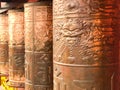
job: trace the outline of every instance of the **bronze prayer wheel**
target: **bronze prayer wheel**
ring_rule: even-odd
[[[117,33],[119,45],[117,50],[119,50],[119,55],[118,53],[119,59],[117,60],[119,60],[118,64],[119,62],[119,65],[117,71],[118,71],[118,75],[116,79],[114,84],[116,85],[116,86],[115,90],[120,90],[120,85],[119,87],[120,84],[120,0],[117,0],[117,7],[118,5],[117,9],[118,7],[117,18],[117,29],[118,33]]]
[[[4,75],[8,75],[8,15],[6,14],[0,14],[0,73]]]
[[[24,45],[24,14],[23,10],[19,9],[21,10],[10,10],[8,11],[9,19],[9,45]]]
[[[24,66],[24,56],[25,52],[24,45],[24,14],[22,10],[10,10],[8,11],[9,25],[9,78],[10,86],[12,87],[19,88],[23,88],[24,86],[25,73]]]
[[[114,90],[114,80],[116,76],[116,71],[118,64],[118,43],[116,35],[117,31],[116,25],[117,25],[116,15],[117,9],[115,0],[53,0],[53,47],[54,69],[54,90]]]
[[[27,3],[24,5],[25,9],[25,67],[26,65],[25,71],[26,75],[25,90],[53,90],[53,86],[52,65],[52,10],[51,3],[48,1],[39,1],[41,2],[31,3]]]

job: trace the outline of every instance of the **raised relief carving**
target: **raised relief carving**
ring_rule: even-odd
[[[116,34],[116,29],[115,27],[117,26],[115,18],[116,18],[116,7],[115,0],[110,1],[104,0],[58,0],[53,0],[53,49],[54,69],[54,89],[57,90],[65,90],[61,87],[64,87],[63,82],[65,85],[66,90],[108,90],[112,89],[111,85],[113,85],[110,83],[111,77],[107,74],[105,75],[100,73],[106,73],[113,74],[117,60],[114,58],[117,57],[115,50]],[[106,71],[109,71],[110,69],[111,73]],[[56,67],[57,64],[57,69]]]
[[[64,82],[63,76],[63,74],[64,76],[63,71],[59,66],[55,65],[54,66],[54,89],[57,90],[69,90],[68,85],[66,82]]]
[[[29,51],[33,50],[33,25],[32,27],[33,23],[34,22],[26,22],[25,27],[25,50]]]
[[[75,0],[72,1],[67,1],[65,2],[66,4],[64,7],[67,12],[66,13],[72,12],[73,13],[79,12],[78,11],[80,7],[79,1]]]
[[[8,48],[7,44],[0,44],[0,53],[1,51],[0,56],[0,64],[6,65],[4,64],[8,63]]]
[[[36,22],[35,27],[35,33],[34,31],[35,35],[35,41],[34,39],[35,43],[35,49],[36,51],[40,51],[44,49],[44,51],[48,51],[49,53],[49,50],[53,49],[51,48],[52,46],[51,47],[52,42],[52,38],[51,34],[52,36],[52,31],[50,27],[51,27],[52,23],[48,21],[42,21],[40,22]]]
[[[24,86],[25,73],[24,68],[24,27],[23,23],[24,25],[23,20],[24,22],[23,17],[24,14],[23,11],[17,10],[10,10],[8,11],[9,25],[9,61],[10,59],[9,64],[9,74],[10,72],[9,76],[10,86],[15,87],[23,88]]]
[[[26,52],[25,55],[25,71],[26,81],[30,83],[32,83],[33,79],[33,73],[32,75],[33,72],[33,68],[32,70],[33,64],[33,59],[34,61],[33,57],[34,57],[32,52]]]
[[[25,13],[27,13],[23,16],[25,16],[25,21],[33,21],[33,7],[26,7],[25,9]]]
[[[60,0],[58,3],[57,0],[54,0],[54,4],[56,7],[57,8],[53,8],[54,14],[54,15],[59,14],[63,14],[64,12],[63,13],[64,8],[62,3],[64,3],[64,0]]]
[[[33,86],[32,90],[51,90],[53,89],[52,84],[53,84],[52,81],[53,80],[52,73],[53,69],[52,71],[52,21],[51,23],[52,17],[52,9],[50,5],[46,5],[44,2],[42,6],[41,3],[43,1],[36,3],[32,3],[32,5],[29,5],[29,3],[25,5],[25,30],[26,30],[25,33],[26,37],[25,38],[25,42],[26,60],[26,75],[27,79],[26,82],[26,87],[29,87],[31,85],[32,88]],[[26,54],[31,53],[32,55],[32,57]],[[32,61],[31,63],[29,59],[29,58],[31,57]],[[34,18],[27,18],[26,16],[32,17]],[[30,13],[32,15],[28,16],[30,15],[26,15]],[[26,90],[29,90],[29,88],[26,88]],[[28,10],[30,11],[27,11]]]
[[[36,61],[35,66],[36,66],[35,69],[35,81],[36,85],[43,84],[43,85],[50,84],[51,84],[52,80],[52,75],[51,77],[52,71],[52,65],[51,67],[52,61],[51,63],[52,58],[51,54],[38,54],[40,55],[36,55],[35,58],[35,63]],[[38,58],[39,60],[40,61],[37,60]]]
[[[18,82],[18,84],[22,82],[24,82],[24,53],[22,54],[18,54],[20,53],[16,54],[14,54],[16,53],[12,54],[12,56],[9,57],[10,61],[10,69],[9,69],[11,73],[10,72],[10,76],[11,78],[9,79],[15,81],[11,83],[14,83],[16,81]],[[12,85],[14,86],[15,84]],[[10,54],[10,55],[11,55],[11,54]]]
[[[17,54],[19,55],[14,55],[13,58],[14,60],[13,65],[16,67],[13,67],[17,69],[18,68],[24,68],[24,54]]]
[[[58,36],[55,36],[56,43],[57,42],[59,41],[61,45],[56,45],[55,48],[59,49],[56,51],[60,53],[59,56],[63,55],[64,53],[64,47],[65,49],[68,48],[70,50],[69,53],[71,61],[70,63],[72,63],[75,61],[71,59],[73,58],[75,59],[72,53],[75,48],[81,48],[82,51],[79,51],[78,54],[83,57],[81,57],[81,61],[82,59],[84,64],[85,63],[94,64],[94,62],[96,63],[103,63],[99,60],[107,58],[109,56],[109,57],[114,57],[112,56],[113,52],[112,53],[113,48],[111,46],[113,45],[114,41],[114,32],[109,29],[110,31],[103,31],[104,28],[105,30],[104,26],[101,26],[99,24],[102,23],[99,19],[95,21],[93,20],[91,21],[84,20],[84,21],[77,19],[67,19],[65,24],[63,24],[61,30],[55,30],[54,33]],[[93,60],[92,59],[96,61],[88,63],[86,60],[91,60],[89,59]],[[58,47],[62,47],[62,51],[59,51],[60,48],[56,48]],[[105,46],[109,44],[110,45],[109,47]],[[103,54],[103,48],[105,52]],[[111,62],[110,58],[109,59],[107,59]],[[109,22],[112,23],[112,21]],[[58,28],[57,28],[55,29],[60,29]],[[57,55],[57,54],[58,53],[54,54]],[[110,19],[106,20],[107,21]],[[65,43],[66,45],[63,44]],[[93,22],[94,21],[94,24]],[[108,48],[105,48],[106,47]],[[109,54],[108,53],[109,51]],[[87,57],[88,56],[90,57]]]
[[[17,14],[14,10],[13,12],[9,12],[9,24],[10,22],[9,27],[9,38],[10,36],[9,40],[9,44],[19,45],[24,44],[24,32],[23,19],[23,13],[22,13],[18,11],[18,12]],[[13,22],[13,18],[16,17],[18,18],[15,18],[15,21],[17,22]],[[15,13],[14,15],[10,15],[14,13]]]
[[[12,9],[14,10],[9,10],[8,14],[9,12],[8,17],[8,21],[12,23],[10,24],[14,24],[15,22],[20,24],[21,23],[25,22],[24,21],[23,16],[24,14],[22,10],[16,10]],[[16,12],[17,11],[19,12]],[[11,15],[11,13],[12,13],[12,14]],[[16,17],[15,18],[15,16],[16,16]]]
[[[7,23],[8,19],[8,15],[6,14],[0,14],[0,53],[1,51],[0,56],[0,73],[6,75],[8,75],[8,21]]]
[[[80,42],[79,38],[81,38],[81,36],[87,32],[90,33],[87,31],[90,31],[89,26],[90,28],[91,24],[90,22],[82,21],[81,19],[81,21],[78,19],[68,19],[67,21],[63,26],[63,32],[62,30],[63,34],[63,37],[65,37],[65,39],[67,46],[69,50],[69,53],[68,60],[70,60],[70,63],[74,63],[75,61],[73,60],[76,60],[75,56],[73,54],[74,46],[77,47],[78,47],[78,42]],[[91,39],[90,37],[88,41]],[[85,43],[84,45],[86,45]]]
[[[36,6],[35,5],[34,17],[35,21],[47,20],[47,16],[48,12],[47,11],[47,7],[45,6],[40,6],[42,7]]]
[[[60,68],[56,65],[54,65],[54,76],[55,78],[59,78],[62,77],[62,72]]]
[[[102,16],[101,14],[103,14],[103,16],[107,16],[111,16],[110,17],[114,15],[114,11],[113,9],[115,8],[115,4],[113,4],[114,3],[116,2],[113,1],[109,2],[110,1],[105,0],[107,1],[95,0],[71,0],[73,1],[67,0],[61,0],[58,2],[55,0],[54,1],[54,6],[56,6],[55,10],[53,7],[54,15],[59,15],[57,16],[61,15],[65,15],[65,14],[69,16],[69,14],[73,14],[73,16],[76,15],[74,16],[84,17],[88,17],[89,15],[93,16],[92,15],[98,16],[97,15],[99,16],[100,15]],[[107,10],[110,9],[112,10]],[[108,8],[109,7],[111,8]],[[111,3],[112,2],[112,4]]]
[[[88,30],[89,26],[91,26],[91,24],[92,23],[88,22],[78,19],[67,19],[65,24],[63,26],[63,31],[62,31],[64,36],[67,37],[74,37],[78,36],[82,34],[86,31]]]
[[[15,42],[13,43],[18,44],[24,44],[24,25],[22,24],[17,24],[19,25],[14,25],[13,37]]]
[[[0,31],[0,42],[3,43],[8,43],[8,31],[6,30],[4,31]],[[2,29],[0,28],[0,30],[4,30]],[[5,29],[5,28],[4,27],[4,29]],[[7,28],[6,27],[6,29],[7,29]]]

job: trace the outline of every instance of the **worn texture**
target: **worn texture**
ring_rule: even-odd
[[[54,90],[113,90],[114,86],[113,82],[116,76],[116,69],[118,62],[118,52],[117,48],[118,48],[117,29],[117,13],[116,0],[53,0],[53,40],[53,47],[54,69]]]
[[[25,57],[26,61],[25,65],[26,65],[25,71],[26,75],[25,90],[53,90],[53,86],[52,65],[52,8],[50,4],[50,2],[45,2],[43,1],[36,3],[26,3],[25,6]]]
[[[0,72],[1,74],[8,75],[8,15],[6,14],[0,14]]]
[[[8,11],[9,19],[9,76],[10,86],[15,87],[19,87],[17,88],[24,87],[25,72],[24,67],[24,53],[25,55],[24,50],[24,15],[23,11],[19,10],[10,10]]]

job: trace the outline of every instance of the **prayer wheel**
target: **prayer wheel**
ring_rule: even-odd
[[[116,13],[117,11],[116,0],[53,0],[53,48],[54,70],[54,90],[116,90],[114,85],[115,83],[114,81],[117,75],[116,76],[116,72],[118,65],[118,49],[117,28],[117,17]]]
[[[119,53],[119,65],[118,76],[117,80],[119,81],[117,84],[117,86],[116,90],[120,90],[120,86],[118,85],[120,85],[120,0],[116,0],[118,1],[118,10],[119,8],[118,15],[118,21],[119,19],[118,24],[118,28],[119,34],[118,32],[119,42],[119,49],[118,47]]]
[[[26,79],[25,86],[25,90],[53,90],[53,83],[52,66],[53,68],[52,61],[52,9],[51,2],[47,1],[39,1],[41,2],[31,3],[27,3],[24,5],[25,11],[25,19],[24,17],[25,23],[25,75]]]
[[[12,87],[19,88],[23,88],[24,86],[25,73],[24,66],[24,56],[25,52],[24,45],[24,14],[22,10],[10,10],[8,11],[9,25],[9,78],[10,86]]]
[[[6,14],[0,14],[0,74],[2,75],[6,75],[4,76],[8,75],[8,15]]]

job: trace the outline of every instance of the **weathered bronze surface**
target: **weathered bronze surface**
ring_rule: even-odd
[[[22,10],[9,10],[8,15],[9,13],[9,45],[24,45],[24,14]]]
[[[119,87],[120,83],[120,0],[116,0],[117,2],[118,7],[117,7],[119,11],[118,10],[117,16],[118,14],[117,19],[117,29],[118,33],[117,33],[119,44],[118,51],[119,49],[119,60],[118,58],[119,62],[119,65],[117,71],[118,69],[118,76],[115,81],[116,88],[114,89],[116,90],[120,90],[120,85]]]
[[[8,15],[6,14],[0,14],[0,72],[1,74],[8,75]]]
[[[26,58],[25,63],[26,66],[25,71],[26,79],[25,90],[53,90],[53,86],[52,63],[52,8],[50,2],[45,2],[43,1],[36,3],[26,3],[25,6],[25,54]]]
[[[25,55],[24,51],[25,53],[24,46],[24,16],[23,18],[24,14],[23,11],[19,10],[9,10],[8,14],[9,16],[9,76],[10,86],[15,87],[19,87],[17,88],[24,87],[24,79],[25,75],[24,64],[24,53]]]
[[[53,47],[54,69],[54,90],[114,90],[114,80],[116,76],[116,68],[118,65],[118,42],[116,36],[117,27],[115,26],[117,25],[116,14],[117,9],[115,0],[53,0],[53,40]]]

